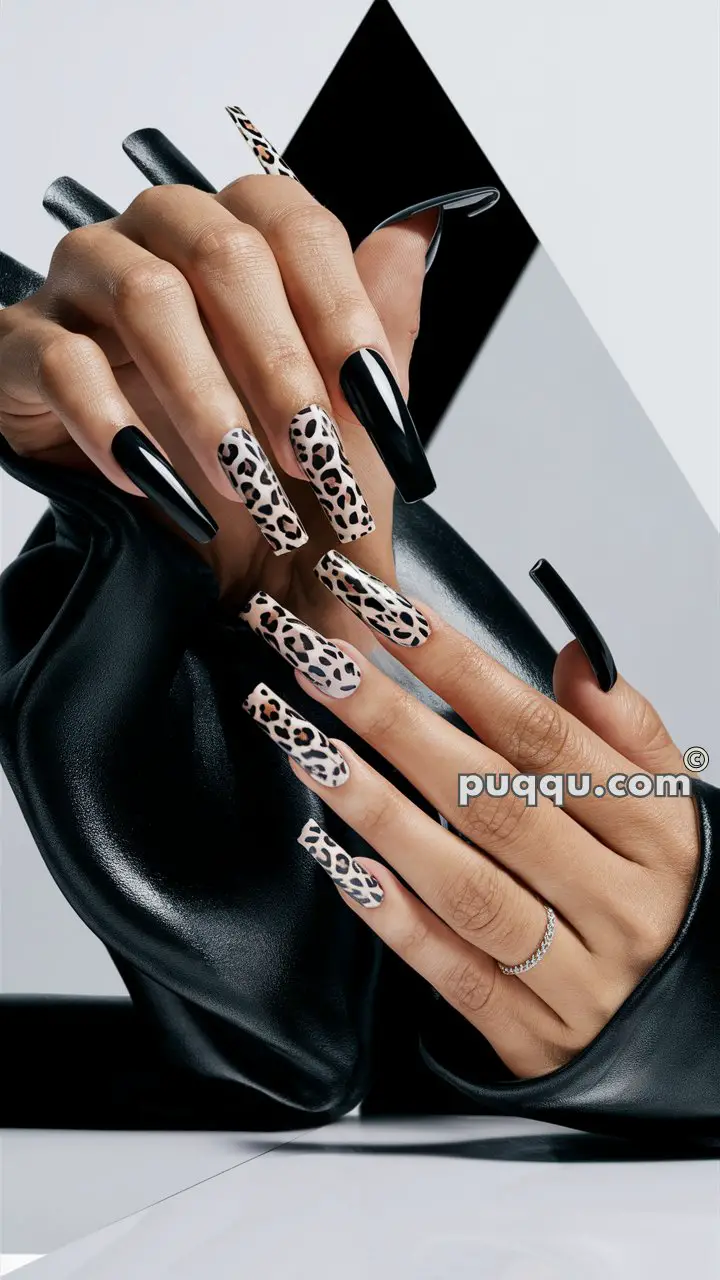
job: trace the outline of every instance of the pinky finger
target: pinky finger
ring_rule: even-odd
[[[377,861],[352,859],[313,819],[308,822],[297,839],[331,877],[345,902],[394,951],[490,1042],[496,1052],[517,1077],[532,1077],[560,1065],[554,1048],[562,1039],[563,1024],[556,1014],[529,988],[512,977],[502,974],[494,960],[456,935],[424,903],[405,888],[387,867]]]
[[[18,438],[33,431],[32,408],[41,406],[53,412],[82,451],[115,486],[127,492],[149,497],[178,525],[197,542],[208,542],[217,532],[217,524],[146,431],[137,425],[137,415],[120,389],[105,353],[90,337],[68,331],[49,320],[29,329],[20,329],[3,340],[0,359],[0,390],[4,401],[16,402],[27,414],[3,414],[14,421]]]

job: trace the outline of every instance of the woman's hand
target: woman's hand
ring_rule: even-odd
[[[195,540],[204,543],[226,593],[239,585],[243,597],[260,582],[313,613],[321,596],[310,569],[325,548],[374,533],[358,557],[376,571],[392,576],[391,536],[392,482],[371,440],[348,406],[367,361],[377,371],[376,352],[387,365],[387,382],[403,400],[424,277],[425,253],[438,217],[432,212],[369,236],[353,256],[343,225],[292,177],[261,175],[240,178],[215,197],[182,185],[145,190],[120,217],[68,233],[55,250],[46,282],[33,297],[0,313],[0,428],[17,453],[76,467],[93,464],[114,484],[130,493],[150,495]],[[428,490],[433,484],[420,444],[414,452],[415,479]],[[365,422],[381,448],[383,424]],[[386,456],[393,471],[393,441],[388,440]],[[339,454],[338,422],[346,457]]]
[[[614,774],[683,773],[682,758],[650,705],[622,679],[604,693],[575,641],[560,654],[554,675],[558,703],[536,692],[422,605],[416,606],[333,551],[316,568],[320,579],[333,595],[371,625],[385,648],[458,713],[480,741],[448,723],[341,641],[328,643],[261,595],[244,611],[251,626],[301,671],[300,685],[403,773],[458,834],[443,828],[339,740],[331,743],[263,686],[253,692],[244,707],[289,755],[296,775],[370,844],[387,863],[353,862],[312,822],[299,838],[344,890],[344,901],[488,1039],[516,1077],[535,1077],[567,1062],[594,1038],[673,939],[686,911],[698,864],[699,846],[694,803],[690,797],[600,797],[593,792]],[[458,776],[518,774],[591,774],[593,793],[580,799],[567,795],[564,809],[540,795],[534,807],[513,793],[496,798],[484,791],[461,806]],[[522,968],[548,936],[548,905],[555,914],[555,933],[538,962],[513,975],[499,966]]]

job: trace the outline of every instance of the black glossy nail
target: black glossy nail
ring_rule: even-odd
[[[426,253],[425,267],[426,273],[434,261],[439,245],[443,229],[445,213],[457,209],[466,209],[468,217],[473,217],[492,208],[500,198],[500,191],[491,185],[481,187],[471,188],[428,199],[410,206],[387,218],[375,227],[375,231],[399,223],[424,212],[435,209],[439,211],[437,224]]]
[[[424,498],[434,491],[436,484],[412,417],[393,374],[380,354],[369,348],[362,348],[349,355],[340,371],[340,385],[352,411],[368,433],[403,499],[409,504]]]
[[[617,678],[617,669],[609,647],[590,617],[575,595],[548,561],[540,558],[530,571],[530,577],[538,585],[575,637],[591,666],[601,689],[605,692],[612,690]]]
[[[37,291],[43,283],[43,277],[39,274],[0,250],[0,308],[8,307],[27,298]]]
[[[216,522],[155,445],[136,426],[126,426],[118,431],[112,441],[112,454],[120,466],[139,489],[159,506],[164,513],[197,542],[208,543],[219,530]]]
[[[181,184],[191,186],[210,194],[216,194],[216,189],[186,156],[157,128],[143,128],[132,133],[121,142],[124,152],[152,185]]]
[[[69,230],[105,221],[118,216],[118,211],[83,185],[70,177],[62,175],[49,186],[43,198],[43,207]]]

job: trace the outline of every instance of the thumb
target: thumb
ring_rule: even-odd
[[[605,741],[646,772],[685,772],[682,756],[654,707],[618,673],[609,647],[590,616],[566,583],[547,560],[540,559],[529,574],[577,638],[558,654],[553,673],[553,685],[557,702]]]
[[[437,209],[425,211],[401,223],[375,231],[360,244],[355,253],[355,260],[359,275],[384,328],[392,351],[399,383],[404,396],[408,395],[409,367],[414,343],[419,327],[420,307],[426,268],[426,256],[438,223],[438,213]]]

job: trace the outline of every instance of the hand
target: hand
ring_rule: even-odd
[[[686,911],[698,865],[699,845],[695,808],[691,797],[567,797],[565,809],[540,796],[534,808],[512,793],[499,799],[482,792],[465,807],[458,803],[458,775],[591,774],[594,787],[615,774],[684,772],[681,757],[651,706],[620,677],[611,692],[603,692],[576,641],[559,655],[555,671],[557,703],[533,690],[438,617],[368,578],[335,552],[317,568],[323,585],[371,622],[384,647],[455,710],[479,740],[448,723],[341,641],[332,643],[353,666],[334,665],[345,683],[298,674],[299,684],[399,770],[459,834],[444,829],[338,739],[331,743],[264,688],[251,694],[244,706],[289,755],[296,775],[376,850],[389,866],[366,859],[354,863],[311,822],[299,838],[339,884],[344,902],[487,1038],[516,1077],[538,1076],[562,1065],[590,1043],[673,940]],[[249,605],[247,619],[293,663],[298,619],[265,632],[272,608],[266,601]],[[518,966],[536,951],[547,929],[546,903],[556,912],[555,936],[539,963],[518,975],[505,974],[499,966]]]
[[[121,489],[139,496],[133,457],[149,465],[151,482],[170,457],[164,508],[201,542],[226,594],[245,594],[260,583],[301,604],[312,617],[322,596],[310,571],[319,554],[339,538],[376,531],[358,555],[373,570],[392,576],[391,531],[393,485],[369,437],[352,414],[340,384],[340,371],[350,353],[369,348],[383,355],[404,396],[422,289],[425,253],[438,216],[431,212],[371,235],[353,255],[343,226],[291,177],[260,175],[240,178],[215,197],[185,186],[145,190],[119,218],[71,232],[58,245],[45,284],[28,300],[0,313],[0,428],[16,452],[61,465],[95,467]],[[337,471],[318,476],[301,438],[288,432],[292,418],[307,406],[318,405],[339,423],[349,464],[339,483],[364,514],[355,527],[342,521],[349,508],[338,501]],[[268,515],[267,490],[241,471],[233,431],[252,433],[280,474],[272,488],[282,516]],[[241,447],[255,448],[253,437],[242,435]],[[142,437],[123,430],[133,423]]]

